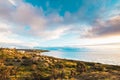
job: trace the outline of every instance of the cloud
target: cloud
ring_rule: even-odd
[[[37,45],[35,44],[37,43],[29,43],[31,42],[26,43],[22,42],[18,43],[12,42],[14,43],[1,42],[0,43],[0,47],[5,47],[18,48],[33,48],[33,46],[39,46]]]
[[[0,37],[2,38],[0,41],[0,43],[10,43],[11,46],[11,43],[20,45],[24,44],[29,45],[36,45],[38,44],[34,43],[33,42],[58,39],[62,37],[67,34],[67,35],[74,36],[73,38],[77,36],[81,35],[85,37],[93,37],[106,36],[114,34],[115,35],[119,35],[119,21],[120,21],[119,17],[117,17],[117,21],[115,18],[111,18],[107,20],[98,19],[101,15],[100,16],[101,6],[103,9],[101,2],[96,6],[97,5],[95,4],[100,2],[95,0],[91,2],[89,2],[83,1],[83,4],[78,4],[78,2],[75,3],[77,3],[74,7],[72,2],[67,7],[66,4],[66,0],[64,4],[60,4],[54,1],[55,5],[52,2],[52,5],[51,5],[50,1],[44,3],[47,9],[45,11],[44,6],[40,5],[41,6],[36,6],[29,3],[24,0],[0,0]],[[82,27],[82,26],[80,26],[84,24],[88,27]],[[57,8],[52,7],[53,4],[53,6],[57,6]],[[117,14],[113,14],[112,17],[116,15]],[[111,17],[111,15],[108,16]],[[96,22],[93,21],[96,20]],[[76,8],[75,10],[73,9]],[[34,39],[36,40],[31,40]],[[59,11],[58,9],[59,7]]]
[[[12,5],[16,6],[16,2],[15,4],[14,0],[8,0]]]
[[[50,31],[42,32],[43,36],[42,34],[43,37],[46,36],[45,39],[46,40],[50,40],[57,39],[64,35],[64,34],[68,34],[67,33],[71,28],[72,27],[61,26],[60,27],[54,30]]]
[[[96,20],[96,21],[92,26],[91,24],[92,28],[89,28],[85,34],[84,33],[83,37],[102,37],[115,36],[120,36],[120,16],[118,15],[113,17],[112,17],[105,21],[100,20]]]
[[[19,47],[20,49],[20,46],[23,47],[29,48],[33,46],[37,46],[39,44],[36,42],[32,42],[24,41],[24,38],[20,39],[21,36],[13,33],[11,29],[12,29],[12,25],[1,22],[0,23],[0,47]]]
[[[35,7],[28,3],[26,3],[21,0],[16,1],[14,0],[1,0],[0,3],[0,19],[7,23],[11,23],[15,25],[17,27],[11,27],[14,29],[10,30],[15,34],[21,35],[21,37],[24,33],[25,34],[29,36],[46,38],[47,37],[51,39],[55,39],[60,37],[63,33],[64,35],[64,30],[67,30],[63,28],[58,28],[63,25],[58,24],[63,21],[63,18],[57,13],[52,13],[49,15],[45,16],[43,9],[40,7]],[[26,26],[30,27],[29,28],[29,30],[25,30]],[[52,30],[48,30],[51,28],[53,28]],[[13,6],[17,5],[16,6],[16,7]],[[48,35],[49,33],[49,37]],[[59,29],[61,30],[58,30]]]
[[[6,45],[10,47],[10,46],[25,47],[38,46],[39,44],[39,42],[38,41],[58,39],[59,38],[66,34],[70,30],[72,26],[71,25],[67,25],[61,24],[59,23],[63,22],[63,17],[62,17],[57,13],[52,13],[49,15],[45,16],[43,9],[40,7],[35,7],[30,4],[23,2],[23,0],[16,0],[18,1],[12,0],[0,0],[0,39],[0,46],[6,46]],[[37,40],[32,40],[35,39]]]

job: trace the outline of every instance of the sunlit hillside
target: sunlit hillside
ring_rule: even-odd
[[[93,63],[85,62],[70,60],[56,58],[44,56],[38,55],[38,52],[41,52],[41,50],[30,50],[30,51],[23,49],[26,51],[24,52],[20,51],[20,50],[4,48],[1,48],[0,51],[0,80],[100,80],[120,80],[120,67],[118,66],[106,65],[98,63]],[[43,50],[42,51],[43,53]]]

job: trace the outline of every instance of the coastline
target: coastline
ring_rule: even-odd
[[[21,80],[27,80],[25,79],[32,80],[59,80],[63,79],[68,80],[120,80],[120,66],[110,65],[98,63],[88,62],[73,60],[63,59],[52,57],[40,55],[37,54],[39,53],[33,52],[23,52],[25,53],[20,52],[15,49],[9,49],[3,48],[5,49],[0,49],[0,67],[1,73],[0,71],[1,79],[1,80],[5,80],[7,79],[14,80],[12,79],[16,80],[20,79]]]
[[[120,62],[119,59],[120,61],[119,57],[120,55],[118,54],[106,54],[102,52],[103,53],[96,53],[98,52],[94,53],[87,51],[89,52],[71,52],[67,51],[69,52],[54,51],[50,51],[48,52],[44,52],[40,54],[43,55],[57,58],[64,59],[73,60],[87,62],[99,63],[103,64],[112,65],[120,66]]]

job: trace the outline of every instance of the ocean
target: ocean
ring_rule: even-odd
[[[80,48],[82,47],[78,48],[77,46],[77,48],[73,47],[46,47],[48,48],[43,48],[41,49],[46,49],[50,51],[51,52],[45,52],[41,54],[43,55],[50,56],[58,58],[67,59],[77,60],[90,62],[94,62],[106,64],[115,65],[120,65],[120,49],[118,48],[110,48],[106,47],[98,48],[100,47],[95,47],[89,48],[91,47],[87,48],[89,47]]]

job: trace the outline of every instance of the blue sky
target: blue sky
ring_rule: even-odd
[[[77,46],[90,45],[103,44],[120,43],[120,0],[0,0],[0,46],[3,47],[16,47],[20,48],[22,47],[27,48],[25,47],[45,46]]]

